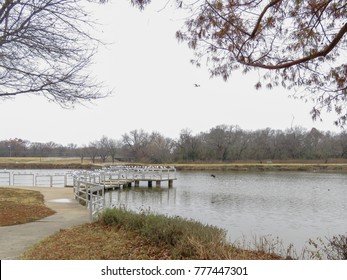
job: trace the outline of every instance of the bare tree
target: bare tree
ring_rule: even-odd
[[[158,132],[152,132],[150,136],[150,141],[148,149],[148,153],[150,161],[150,162],[155,163],[167,163],[171,161],[171,157],[174,144],[173,140],[169,138],[164,136]]]
[[[229,155],[233,141],[233,126],[222,125],[218,125],[217,127],[211,128],[207,138],[210,147],[214,150],[215,158],[219,160],[225,161],[225,160],[229,159]]]
[[[98,155],[98,145],[97,141],[92,141],[94,142],[90,142],[86,148],[87,150],[87,152],[90,157],[92,161],[92,163],[95,163],[96,159],[96,158]]]
[[[28,147],[28,141],[22,139],[16,138],[12,139],[10,139],[6,141],[2,141],[1,145],[0,143],[0,148],[2,151],[2,155],[5,156],[15,157],[16,156],[23,156],[23,153],[25,156],[25,153]]]
[[[81,0],[4,0],[0,2],[0,99],[10,98],[22,94],[34,94],[43,96],[65,107],[69,107],[78,102],[89,101],[107,96],[107,92],[103,93],[102,85],[93,78],[88,71],[97,47],[100,42],[91,36],[88,31],[93,26],[93,22],[83,7]]]
[[[105,163],[107,158],[109,155],[108,138],[106,136],[102,136],[100,140],[98,141],[96,141],[96,145],[98,153],[103,163]]]
[[[202,134],[194,136],[191,130],[189,129],[182,129],[179,138],[176,143],[176,149],[175,153],[179,160],[182,159],[186,161],[195,161],[200,159],[202,147]]]
[[[340,146],[341,152],[340,154],[341,158],[347,158],[347,131],[343,131],[338,137],[338,145]]]
[[[78,146],[75,150],[79,157],[81,161],[81,165],[83,163],[84,159],[89,153],[88,147],[84,145],[85,146],[79,147]]]
[[[119,140],[112,139],[108,139],[108,145],[109,155],[111,156],[112,162],[113,163],[114,163],[117,157],[117,156],[121,156],[119,155],[121,148],[121,141]]]
[[[131,158],[135,158],[137,160],[143,160],[147,158],[148,156],[148,146],[150,142],[149,134],[143,130],[142,129],[138,130],[137,129],[132,131],[130,131],[128,135],[127,133],[122,136],[122,141],[125,147],[129,150]]]

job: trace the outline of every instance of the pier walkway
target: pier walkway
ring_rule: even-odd
[[[176,175],[176,170],[174,167],[154,166],[111,166],[111,167],[93,171],[77,171],[73,174],[74,182],[74,186],[76,183],[76,181],[87,182],[105,186],[104,187],[106,190],[110,188],[130,187],[134,184],[135,187],[139,187],[142,182],[146,182],[148,187],[152,187],[154,181],[156,186],[157,187],[161,187],[163,182],[168,182],[168,187],[173,187],[173,181],[177,180]]]
[[[75,199],[87,206],[90,212],[90,220],[93,220],[105,207],[105,191],[123,188],[128,188],[133,186],[136,188],[140,187],[142,182],[146,182],[147,187],[151,188],[155,182],[156,187],[161,187],[163,182],[168,182],[168,186],[169,188],[173,187],[173,181],[176,180],[176,170],[174,167],[154,166],[111,166],[111,167],[93,171],[76,171],[73,175],[73,186]]]

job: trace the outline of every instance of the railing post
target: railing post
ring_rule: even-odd
[[[92,194],[89,194],[89,207],[90,221],[93,221],[93,211],[92,207],[93,205],[92,200],[90,196]],[[88,191],[87,192],[88,194]]]
[[[106,206],[105,199],[105,188],[102,188],[102,192],[103,204],[103,211],[105,208],[105,204]]]

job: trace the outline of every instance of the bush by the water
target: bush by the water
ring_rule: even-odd
[[[247,259],[259,257],[252,253],[254,257],[247,251],[238,248],[227,242],[225,231],[214,226],[206,225],[196,221],[188,220],[178,216],[172,217],[150,213],[145,211],[138,213],[121,208],[107,209],[100,215],[100,222],[109,225],[118,226],[130,230],[135,231],[152,242],[157,245],[171,246],[173,258],[180,259]],[[277,258],[276,256],[267,255],[266,259]],[[258,254],[264,254],[262,251]]]
[[[307,249],[306,254],[308,254],[307,258],[312,259],[317,259],[340,260],[347,260],[347,232],[346,234],[342,234],[334,236],[330,238],[326,236],[326,241],[321,238],[317,238],[317,240],[309,239],[309,245],[313,246],[314,249]]]

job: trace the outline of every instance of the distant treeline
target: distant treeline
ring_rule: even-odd
[[[177,139],[172,139],[157,132],[148,133],[141,129],[132,131],[123,135],[120,139],[113,139],[103,136],[98,140],[91,142],[87,145],[81,146],[72,143],[66,146],[52,142],[44,143],[31,142],[27,140],[17,139],[0,140],[0,157],[79,157],[82,163],[84,159],[90,159],[94,162],[99,161],[131,161],[151,163],[192,162],[232,162],[238,160],[255,160],[261,162],[267,160],[322,160],[327,161],[331,158],[347,158],[347,131],[336,133],[320,131],[314,128],[307,130],[301,127],[295,127],[284,131],[267,128],[253,131],[244,130],[237,126],[229,125],[219,125],[206,132],[202,132],[194,135],[190,129],[183,129]]]

